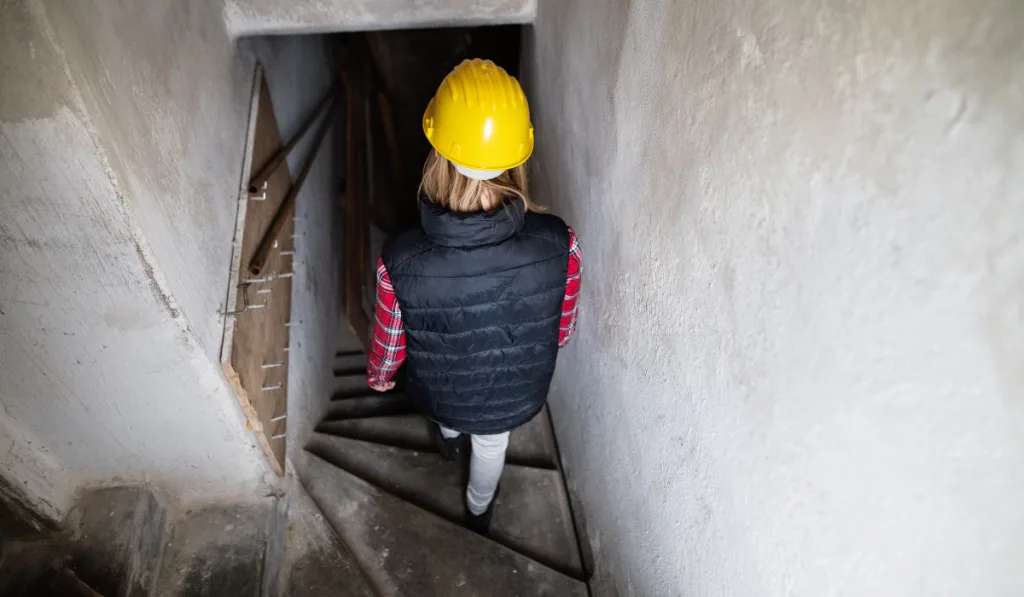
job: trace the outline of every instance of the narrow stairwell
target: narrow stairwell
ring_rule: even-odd
[[[357,567],[364,578],[351,583],[350,595],[366,595],[369,585],[376,596],[431,597],[488,597],[537,596],[584,597],[588,594],[581,556],[547,410],[511,435],[507,461],[488,538],[471,532],[462,525],[464,491],[468,473],[468,440],[460,462],[444,462],[434,449],[426,419],[418,414],[399,387],[387,394],[377,394],[365,386],[366,355],[361,353],[339,353],[334,371],[338,386],[327,415],[306,447],[308,458],[302,486],[334,532],[343,552],[326,558]],[[289,513],[290,530],[301,524],[319,537],[327,536],[310,513],[301,487]],[[292,568],[287,585],[290,591],[302,586],[302,595],[338,595],[339,588],[317,583],[303,585],[302,571]]]

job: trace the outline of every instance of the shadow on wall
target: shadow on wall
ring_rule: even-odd
[[[385,169],[377,169],[376,191],[373,198],[375,219],[386,233],[392,233],[419,222],[415,199],[422,168],[430,147],[422,132],[421,120],[424,110],[443,79],[453,68],[465,59],[480,58],[490,59],[514,76],[519,74],[521,26],[505,26],[383,31],[364,34],[380,74],[390,95],[403,173],[401,181],[393,181],[381,176]]]

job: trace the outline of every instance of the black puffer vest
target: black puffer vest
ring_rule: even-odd
[[[564,221],[553,215],[526,213],[522,200],[516,199],[492,211],[468,215],[450,212],[426,200],[421,201],[421,226],[387,242],[382,256],[398,299],[407,340],[407,392],[427,416],[446,427],[470,434],[493,434],[511,430],[529,421],[543,409],[557,358],[561,306],[565,291],[569,246],[568,229]]]

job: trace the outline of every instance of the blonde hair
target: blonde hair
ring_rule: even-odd
[[[527,193],[527,171],[525,163],[506,171],[494,179],[486,180],[471,179],[459,173],[453,164],[436,151],[431,151],[424,165],[423,174],[419,189],[419,196],[425,196],[434,203],[455,212],[471,213],[491,210],[500,206],[506,197],[515,196],[523,199],[527,211],[543,211],[547,209],[532,202]]]

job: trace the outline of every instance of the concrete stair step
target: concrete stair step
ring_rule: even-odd
[[[365,376],[367,361],[367,357],[366,353],[360,352],[339,352],[335,354],[334,365],[334,373],[335,377],[339,377],[358,374]]]
[[[340,400],[355,397],[380,394],[367,385],[366,380],[366,373],[365,367],[356,371],[336,371],[333,383],[332,400]],[[398,393],[404,391],[404,376],[399,373],[393,379],[396,383],[395,388],[387,393]]]
[[[587,589],[583,583],[397,497],[314,455],[309,455],[306,469],[308,474],[307,488],[310,495],[360,564],[381,597],[402,597],[435,595],[449,597],[586,597]]]
[[[157,595],[161,597],[255,597],[262,594],[264,569],[274,505],[273,498],[262,498],[252,503],[215,503],[188,510],[185,516],[175,518],[170,525],[170,534],[165,537],[159,577],[154,590],[143,595]]]
[[[568,502],[559,471],[510,465],[505,468],[491,526],[491,538],[514,550],[557,570],[577,578],[583,575]],[[467,462],[445,462],[436,454],[399,448],[319,433],[313,437],[308,450],[370,483],[448,520],[461,525],[464,514],[464,490],[467,479]]]
[[[356,418],[400,415],[409,414],[415,412],[415,406],[403,393],[394,393],[382,394],[374,393],[373,395],[354,397],[332,402],[325,417],[325,421]]]
[[[369,387],[366,383],[365,371],[357,374],[335,377],[331,399],[333,401],[343,400],[360,397],[380,395],[382,394]],[[396,387],[383,394],[397,394],[404,393],[404,386],[402,380],[397,380]]]
[[[288,488],[287,526],[280,584],[285,589],[278,594],[285,596],[304,597],[376,597],[371,586],[360,570],[358,564],[300,483],[292,479]]]
[[[366,385],[367,361],[367,355],[361,352],[357,353],[342,353],[335,358],[332,400],[374,394],[377,393]],[[392,378],[396,383],[396,387],[393,391],[399,392],[403,390],[405,382],[404,372],[400,369]]]
[[[151,491],[143,487],[126,486],[101,488],[80,495],[69,518],[76,521],[76,534],[80,537],[73,545],[67,567],[77,578],[100,594],[121,597],[141,597],[150,594],[153,579],[159,574],[165,537],[168,530],[168,517],[166,509]]]
[[[333,391],[332,396],[332,400],[337,400],[360,396],[377,394],[377,392],[368,386],[366,382],[366,375],[365,370],[356,373],[348,374],[335,377],[332,385]]]
[[[41,573],[22,585],[13,588],[3,594],[9,597],[105,597],[75,575],[72,571],[65,567],[57,566],[45,570]]]
[[[429,431],[427,419],[417,414],[356,418],[323,422],[316,428],[318,432],[415,450],[434,452],[435,448]],[[555,450],[546,408],[534,419],[511,434],[507,456],[508,463],[552,469],[556,468]],[[469,450],[468,440],[463,450]]]

